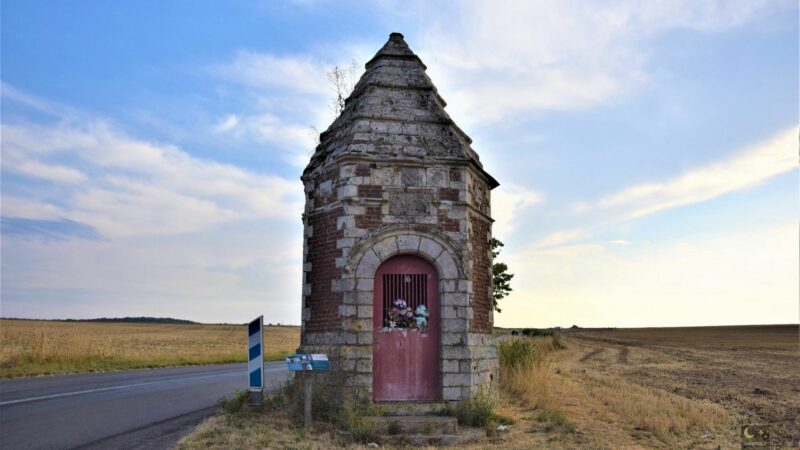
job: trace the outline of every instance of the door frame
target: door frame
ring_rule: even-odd
[[[373,361],[372,386],[373,402],[433,402],[440,401],[442,397],[441,344],[441,294],[438,269],[432,262],[418,254],[398,254],[384,260],[375,271],[373,277],[373,340],[372,351]],[[384,310],[383,275],[387,272],[403,270],[403,265],[414,265],[412,273],[421,271],[427,275],[426,286],[427,305],[430,313],[428,320],[428,330],[423,333],[416,329],[395,329],[387,332],[384,326]],[[394,396],[388,392],[386,383],[396,380],[391,373],[383,372],[392,365],[382,366],[387,363],[386,355],[379,353],[393,345],[404,345],[415,345],[417,355],[406,353],[397,355],[398,358],[405,357],[406,361],[412,356],[420,356],[424,361],[418,372],[409,374],[410,378],[419,375],[427,379],[433,375],[433,380],[429,383],[414,383],[418,388],[415,392],[412,388],[410,397],[424,396],[424,398],[408,398],[388,399],[384,396]]]

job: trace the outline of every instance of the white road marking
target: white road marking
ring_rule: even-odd
[[[118,390],[147,385],[167,383],[177,381],[183,381],[232,375],[241,376],[246,380],[248,372],[244,371],[242,373],[236,372],[180,378],[179,376],[173,379],[136,383],[132,384],[99,388],[63,393],[12,400],[0,402],[0,406],[4,406],[63,397],[79,395],[114,390]],[[265,368],[265,372],[285,371],[286,369],[278,367],[276,368]]]

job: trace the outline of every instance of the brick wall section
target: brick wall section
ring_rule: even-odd
[[[311,295],[305,295],[306,306],[311,309],[310,319],[305,323],[306,331],[312,332],[323,331],[331,331],[341,329],[341,321],[339,315],[339,307],[342,303],[342,293],[331,292],[331,280],[341,277],[341,271],[336,268],[335,259],[341,256],[341,250],[337,248],[336,242],[342,235],[342,231],[337,229],[337,218],[342,215],[342,209],[338,208],[330,211],[309,216],[307,220],[313,234],[308,238],[308,251],[305,262],[311,263],[312,271],[307,274],[306,282],[311,285]]]
[[[470,215],[472,254],[473,260],[471,278],[473,286],[472,298],[470,303],[473,310],[473,319],[470,324],[470,331],[478,333],[492,333],[491,313],[492,307],[492,301],[489,294],[492,280],[491,279],[490,237],[490,224],[485,220],[475,215]]]
[[[371,185],[358,185],[358,193],[359,197],[368,198],[375,198],[379,199],[382,198],[383,190],[381,186]]]
[[[454,232],[458,232],[460,229],[460,221],[457,219],[453,219],[449,218],[447,210],[441,209],[437,209],[437,224],[440,231]]]
[[[377,228],[383,224],[382,214],[380,206],[366,206],[364,215],[355,216],[355,225],[357,228],[368,229],[372,229]]]
[[[440,200],[445,201],[459,201],[459,190],[452,188],[439,188],[439,196]]]

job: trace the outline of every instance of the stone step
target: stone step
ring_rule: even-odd
[[[442,410],[447,406],[447,402],[388,402],[386,403],[378,403],[377,406],[380,410],[380,414],[388,416],[415,416],[428,415]]]
[[[486,438],[486,433],[483,429],[477,428],[464,427],[456,434],[417,434],[385,435],[381,436],[382,442],[389,444],[400,446],[455,446],[477,441]]]
[[[418,435],[453,435],[458,433],[459,428],[457,418],[445,416],[429,416],[378,416],[366,417],[365,420],[372,423],[377,433],[390,436],[395,435],[402,435],[406,436],[411,434]]]

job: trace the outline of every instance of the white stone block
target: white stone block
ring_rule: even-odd
[[[332,192],[332,186],[333,188],[332,180],[327,180],[320,183],[319,188],[319,192],[321,196],[327,196],[331,194]]]
[[[464,342],[462,333],[442,333],[441,338],[441,345],[462,345]]]
[[[442,305],[455,306],[468,306],[468,295],[465,293],[452,293],[446,292],[442,294]]]
[[[339,199],[352,198],[357,197],[357,192],[358,187],[355,185],[348,185],[350,184],[339,187],[337,190],[337,198]]]
[[[356,306],[346,305],[340,305],[339,308],[339,312],[340,316],[345,317],[350,317],[355,316],[357,312],[357,308]]]
[[[374,288],[374,278],[358,278],[356,289],[360,291],[372,291]]]
[[[437,264],[440,270],[440,278],[458,278],[459,274],[456,264],[452,256],[448,252],[444,251],[436,259]]]
[[[372,290],[366,291],[356,291],[356,297],[355,302],[360,305],[372,305],[374,300],[374,294]]]
[[[469,386],[471,379],[470,375],[466,374],[455,374],[451,373],[449,374],[445,373],[443,377],[442,385],[446,387],[465,386]]]
[[[442,365],[442,372],[445,373],[455,373],[459,372],[459,360],[443,360]]]
[[[442,253],[444,249],[441,245],[434,241],[423,236],[420,240],[419,249],[418,251],[423,254],[426,255],[431,259],[436,260]],[[443,274],[442,278],[451,278],[453,277],[445,276]]]
[[[415,252],[419,249],[420,241],[420,237],[413,235],[399,235],[395,237],[397,243],[399,251],[410,251]]]
[[[362,257],[357,269],[356,275],[363,278],[372,278],[381,262],[380,258],[371,250],[373,249],[368,249]]]
[[[374,309],[372,305],[362,305],[357,307],[357,317],[361,319],[372,319],[373,317],[373,309]]]
[[[371,248],[382,261],[395,254],[398,252],[398,248],[396,240],[393,236],[380,241]]]
[[[451,319],[442,322],[441,327],[442,331],[445,332],[455,333],[460,332],[466,332],[468,328],[468,322],[464,319]]]
[[[445,387],[443,390],[443,400],[448,401],[457,401],[461,400],[461,388],[457,387]]]
[[[468,359],[472,356],[469,348],[462,346],[450,346],[444,345],[442,348],[442,352],[441,357],[445,359]]]

